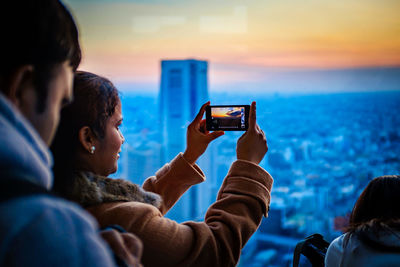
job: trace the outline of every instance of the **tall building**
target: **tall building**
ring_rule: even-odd
[[[161,81],[159,98],[160,110],[160,128],[162,149],[161,156],[162,163],[168,162],[174,158],[179,152],[184,152],[186,145],[186,131],[187,127],[197,114],[202,104],[208,101],[208,80],[207,75],[208,65],[207,61],[202,61],[191,59],[185,60],[165,60],[161,61]],[[202,185],[192,187],[180,200],[167,215],[169,217],[179,221],[198,218],[204,211],[204,206],[208,206],[210,200],[208,196],[206,186]],[[210,152],[206,153],[198,162],[205,173],[210,167]]]

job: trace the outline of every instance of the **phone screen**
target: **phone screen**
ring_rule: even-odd
[[[206,120],[207,130],[212,131],[220,130],[227,131],[243,131],[247,130],[248,126],[248,121],[249,105],[233,105],[229,106],[225,105],[220,105],[216,106],[208,106],[206,112]]]

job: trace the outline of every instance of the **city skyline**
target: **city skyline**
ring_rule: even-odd
[[[186,59],[191,58],[209,61],[210,91],[241,90],[276,92],[355,91],[398,90],[400,67],[400,17],[396,15],[400,5],[399,1],[336,1],[332,2],[311,0],[300,3],[295,1],[263,2],[255,1],[201,1],[87,1],[67,0],[66,4],[70,7],[79,24],[83,49],[83,61],[81,68],[109,77],[123,91],[158,91],[160,79],[160,61],[164,59]]]
[[[67,0],[81,28],[83,59],[81,68],[108,77],[122,93],[121,98],[124,120],[121,130],[125,137],[117,172],[113,177],[123,178],[139,184],[152,175],[175,154],[184,150],[184,133],[194,114],[188,115],[189,100],[182,101],[189,91],[169,90],[169,94],[162,91],[162,78],[167,84],[177,82],[179,74],[188,72],[174,67],[164,78],[161,73],[162,61],[187,59],[208,61],[208,97],[215,104],[248,104],[257,100],[257,122],[267,135],[269,151],[260,163],[274,178],[269,215],[244,248],[239,266],[290,266],[295,243],[317,231],[330,241],[341,234],[348,220],[348,215],[362,190],[373,177],[399,173],[400,130],[399,126],[400,72],[400,2],[391,0],[341,1],[256,1],[197,1],[125,0],[111,1]],[[177,220],[188,219],[202,221],[209,203],[213,202],[232,162],[236,161],[236,143],[242,132],[227,132],[224,136],[211,143],[198,162],[208,180],[187,192],[176,207],[178,212],[186,213]],[[172,123],[161,126],[162,114],[180,119]],[[175,148],[168,157],[162,156],[169,143]],[[398,91],[392,92],[363,93],[368,91]],[[364,92],[344,95],[340,92]],[[173,107],[184,109],[183,114]],[[160,111],[163,100],[164,113]],[[183,99],[174,98],[175,94]],[[174,211],[168,215],[174,217]]]
[[[328,242],[340,235],[355,201],[370,180],[374,177],[391,174],[398,174],[400,165],[398,156],[400,149],[399,106],[400,92],[387,92],[383,93],[366,93],[287,96],[274,95],[268,96],[241,95],[222,93],[210,93],[210,100],[224,104],[231,103],[236,99],[246,102],[255,97],[257,101],[257,121],[267,135],[269,150],[260,165],[274,177],[274,185],[271,194],[271,204],[268,218],[264,219],[259,229],[243,250],[240,266],[249,266],[246,264],[257,262],[262,266],[285,266],[289,264],[293,256],[292,252],[296,243],[305,237],[315,232],[322,233]],[[139,184],[152,175],[166,162],[159,162],[159,154],[163,146],[158,139],[160,128],[156,122],[160,114],[156,112],[159,102],[156,96],[142,96],[127,94],[122,98],[124,119],[122,130],[126,141],[123,146],[119,166],[119,172],[113,177],[124,178]],[[211,160],[213,168],[208,169],[201,166],[207,179],[204,183],[193,186],[200,191],[203,186],[208,189],[207,193],[215,196],[232,163],[236,158],[236,143],[242,132],[226,132],[225,135],[212,142],[207,149],[209,155],[202,155],[200,159]],[[216,200],[199,193],[202,197],[201,201],[185,201],[188,208],[204,214],[207,204]],[[189,218],[201,221],[203,216]],[[185,145],[181,139],[181,150]]]

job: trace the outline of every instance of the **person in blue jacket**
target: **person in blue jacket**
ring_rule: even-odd
[[[141,247],[132,245],[135,238],[129,234],[118,235],[115,231],[104,232],[101,239],[95,220],[79,206],[46,193],[40,194],[24,194],[14,197],[9,193],[21,191],[27,184],[37,188],[50,189],[54,179],[51,172],[52,158],[48,148],[58,124],[60,108],[73,100],[72,91],[73,74],[80,62],[81,54],[78,38],[78,31],[71,15],[62,3],[56,0],[14,0],[3,2],[0,11],[0,24],[1,30],[0,55],[0,266],[115,266],[111,248],[130,265],[140,265],[132,255]],[[103,239],[109,240],[109,247]]]
[[[325,266],[330,267],[339,266],[343,267],[364,266],[372,267],[385,266],[400,266],[400,180],[400,175],[386,175],[375,178],[370,181],[357,200],[350,215],[349,225],[344,234],[333,240],[328,249],[325,259]]]

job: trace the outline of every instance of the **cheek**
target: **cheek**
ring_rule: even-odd
[[[114,139],[113,137],[114,141],[114,148],[118,150],[119,150],[122,144],[122,142],[121,135],[120,135],[118,130],[115,130],[114,133]]]
[[[118,133],[114,133],[113,136],[112,140],[110,143],[109,154],[110,172],[113,173],[117,171],[118,165],[118,156],[122,143]]]
[[[52,120],[49,120],[48,124],[49,130],[51,134],[50,139],[52,139],[56,131],[59,121],[59,113],[53,113],[51,119]]]
[[[106,147],[108,157],[114,160],[115,160],[118,153],[121,147],[122,143],[120,136],[118,132],[113,130],[108,136],[107,141],[107,149]]]
[[[47,103],[47,109],[43,114],[42,112],[41,125],[39,131],[44,138],[43,138],[48,145],[50,145],[55,134],[59,121],[59,114],[60,110],[55,106],[57,105],[51,105],[54,103]]]
[[[48,122],[48,126],[49,130],[51,133],[50,139],[52,139],[57,129],[59,123],[60,117],[61,108],[58,101],[54,105],[54,102],[50,110],[51,114],[49,114],[48,118],[49,118]]]

